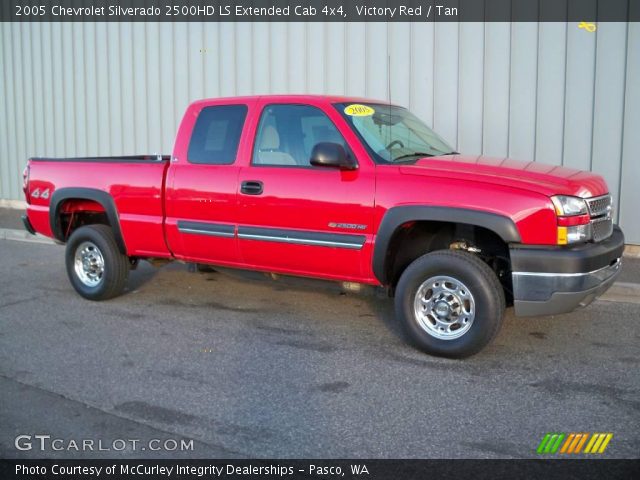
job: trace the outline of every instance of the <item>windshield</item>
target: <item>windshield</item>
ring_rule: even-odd
[[[434,132],[423,122],[405,108],[397,106],[380,104],[352,104],[343,103],[334,105],[367,146],[377,163],[394,163],[413,162],[422,157],[453,154],[457,153],[443,139]]]

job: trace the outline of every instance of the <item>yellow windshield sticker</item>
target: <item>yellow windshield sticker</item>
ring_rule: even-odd
[[[375,110],[369,106],[358,104],[352,104],[345,107],[344,112],[346,115],[353,116],[359,116],[357,117],[366,116],[370,116],[374,114]]]

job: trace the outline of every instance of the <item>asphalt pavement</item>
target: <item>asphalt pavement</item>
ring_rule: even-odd
[[[612,432],[614,436],[603,457],[638,457],[640,452],[640,304],[599,301],[582,310],[564,316],[516,319],[510,309],[497,340],[477,356],[461,361],[432,358],[407,345],[394,318],[392,301],[373,295],[345,294],[314,281],[301,288],[272,281],[238,279],[221,273],[189,273],[186,265],[175,263],[158,270],[143,262],[131,276],[126,295],[96,304],[76,295],[65,276],[64,247],[0,240],[0,458],[248,457],[319,458],[507,458],[536,457],[535,449],[546,432]],[[162,445],[193,441],[192,448],[154,451],[148,448],[150,438]],[[69,448],[70,443],[88,439],[101,443],[108,451]],[[61,451],[33,440],[36,434],[50,435]],[[135,449],[130,444],[119,450],[125,439],[140,440]]]

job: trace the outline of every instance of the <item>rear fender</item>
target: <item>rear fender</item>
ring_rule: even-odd
[[[109,193],[96,189],[71,187],[73,188],[64,188],[57,190],[52,194],[49,213],[51,230],[55,238],[63,243],[65,239],[60,219],[61,213],[68,213],[80,211],[101,211],[105,213],[113,232],[118,247],[121,253],[126,254],[126,246],[123,238],[116,207],[113,198]],[[71,202],[65,202],[68,200],[74,200]]]

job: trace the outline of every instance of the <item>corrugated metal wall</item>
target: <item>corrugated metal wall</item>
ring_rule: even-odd
[[[95,23],[15,24],[1,23],[0,75],[0,198],[20,199],[20,174],[28,156],[114,155],[157,152],[170,153],[179,118],[190,100],[206,97],[268,93],[328,93],[362,95],[386,100],[389,84],[393,101],[410,107],[461,151],[527,159],[597,171],[604,174],[620,206],[620,220],[630,242],[640,243],[640,187],[640,66],[640,23],[602,23],[595,34],[565,23],[428,23],[412,24],[390,23],[252,23]]]

